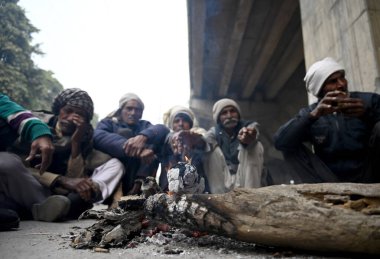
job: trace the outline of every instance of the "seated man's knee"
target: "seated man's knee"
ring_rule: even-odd
[[[14,174],[20,167],[24,167],[24,166],[20,158],[20,157],[15,154],[7,152],[0,152],[0,173],[4,174],[7,173]]]
[[[379,148],[380,144],[380,121],[376,123],[372,129],[372,131],[370,139],[370,146],[378,146]]]

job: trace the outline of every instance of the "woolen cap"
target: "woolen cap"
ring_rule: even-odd
[[[142,110],[144,110],[144,103],[142,101],[136,94],[132,93],[127,93],[120,98],[119,103],[119,109],[121,109],[128,101],[133,100],[137,101],[140,105]]]
[[[232,106],[236,108],[238,110],[239,116],[240,118],[241,112],[239,105],[234,101],[234,100],[226,98],[225,98],[216,102],[213,107],[212,111],[213,115],[213,121],[214,119],[215,123],[218,123],[218,119],[219,115],[223,108],[227,107],[228,106]]]
[[[307,72],[305,77],[304,80],[306,84],[306,88],[308,92],[317,97],[324,83],[328,77],[334,73],[339,71],[343,71],[344,73],[344,67],[338,63],[332,58],[331,57],[327,57],[322,60],[318,61],[311,65]]]
[[[182,114],[186,117],[187,117],[191,125],[190,125],[192,128],[194,121],[194,117],[195,117],[193,113],[190,109],[183,106],[173,106],[175,107],[171,108],[169,118],[168,124],[169,128],[173,129],[173,124],[176,116]]]

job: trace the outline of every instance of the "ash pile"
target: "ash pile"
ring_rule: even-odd
[[[120,248],[127,249],[136,248],[140,245],[145,244],[152,244],[160,248],[160,253],[165,254],[182,254],[189,250],[189,248],[200,247],[210,248],[223,254],[229,254],[234,252],[244,253],[273,252],[273,250],[249,243],[238,241],[225,237],[207,233],[199,230],[193,230],[171,226],[164,221],[148,215],[144,206],[146,203],[146,198],[135,196],[125,196],[119,203],[119,207],[111,210],[90,210],[85,212],[80,219],[97,219],[97,222],[83,231],[74,238],[71,243],[71,247],[78,249],[91,249],[98,252],[108,252],[112,248]],[[162,200],[167,194],[156,195],[154,199],[158,198]]]
[[[162,254],[181,254],[190,247],[206,247],[225,254],[231,253],[232,251],[256,253],[270,248],[264,248],[251,243],[247,243],[216,235],[212,235],[204,231],[199,223],[208,212],[201,206],[187,201],[186,194],[201,194],[204,189],[204,181],[197,173],[196,168],[186,163],[180,163],[168,171],[169,193],[162,193],[153,177],[148,177],[142,184],[141,190],[143,192],[141,196],[124,196],[119,202],[117,208],[110,210],[90,210],[83,213],[79,219],[97,219],[96,223],[89,227],[74,238],[70,245],[77,249],[92,249],[98,252],[108,252],[110,248],[135,248],[142,244],[152,244],[162,248]],[[192,217],[186,217],[190,212]]]

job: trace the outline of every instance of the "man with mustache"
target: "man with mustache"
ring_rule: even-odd
[[[232,99],[225,98],[218,101],[214,104],[212,112],[216,126],[211,128],[205,135],[206,140],[211,149],[205,157],[205,171],[208,181],[211,193],[221,193],[226,192],[236,187],[254,188],[262,186],[261,180],[263,167],[263,157],[264,149],[258,138],[259,134],[257,122],[245,121],[241,119],[241,114],[239,105]]]
[[[318,98],[317,102],[301,109],[296,116],[280,127],[275,136],[275,147],[283,153],[286,162],[294,171],[299,183],[344,182],[376,183],[380,182],[380,95],[374,93],[348,92],[348,84],[343,66],[332,58],[328,57],[314,63],[308,70],[304,79],[308,92]],[[312,151],[305,143],[313,145]]]
[[[161,144],[159,143],[164,143],[165,137],[169,131],[164,125],[152,125],[149,121],[141,120],[144,108],[144,104],[140,98],[134,93],[127,93],[119,99],[119,108],[99,122],[94,134],[94,143],[96,148],[111,156],[119,159],[125,165],[126,173],[122,180],[122,193],[119,192],[118,196],[130,194],[131,195],[141,193],[141,179],[145,179],[148,176],[155,176],[159,163],[156,155],[159,151]],[[118,199],[116,194],[115,199]]]

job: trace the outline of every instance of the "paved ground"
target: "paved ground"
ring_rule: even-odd
[[[72,238],[97,221],[88,219],[86,220],[76,220],[58,223],[54,223],[31,221],[21,221],[19,229],[11,231],[0,231],[0,259],[19,259],[70,258],[90,259],[109,258],[127,258],[131,259],[160,258],[203,258],[207,259],[232,258],[271,258],[275,257],[298,258],[334,258],[310,254],[299,254],[292,252],[261,249],[250,244],[248,246],[239,244],[235,245],[231,240],[223,241],[233,245],[228,246],[223,242],[216,246],[198,246],[193,243],[175,242],[163,245],[158,242],[153,242],[138,243],[137,247],[128,249],[112,248],[107,253],[94,251],[89,249],[75,249],[70,246]],[[177,251],[179,254],[168,254],[168,251]],[[104,207],[96,205],[95,209],[103,209]]]
[[[269,256],[255,253],[239,253],[235,251],[226,251],[222,249],[217,250],[205,247],[190,247],[180,250],[184,251],[177,255],[169,255],[164,253],[164,247],[153,244],[139,244],[136,248],[130,249],[122,249],[114,248],[110,249],[109,253],[94,252],[93,250],[80,250],[74,249],[69,245],[72,235],[78,233],[83,229],[93,224],[95,220],[83,220],[79,221],[72,221],[57,223],[51,223],[31,221],[22,221],[18,230],[10,231],[0,232],[0,258],[9,259],[19,259],[62,258],[79,258],[84,259],[89,258],[93,259],[104,258],[162,258],[239,258],[264,258]]]
[[[57,223],[51,223],[31,221],[22,221],[18,230],[0,232],[0,259],[19,259],[68,258],[92,259],[105,258],[127,258],[131,259],[156,258],[204,258],[208,259],[231,258],[271,258],[275,257],[298,258],[328,258],[314,255],[289,254],[281,252],[272,252],[256,250],[248,251],[229,250],[222,247],[217,248],[203,247],[195,246],[176,247],[176,243],[170,246],[178,249],[182,252],[178,254],[165,254],[166,247],[155,244],[147,243],[138,244],[136,248],[125,249],[111,248],[108,253],[97,252],[88,249],[80,250],[70,247],[71,237],[87,227],[93,224],[96,220],[82,220],[80,221],[72,221]]]

